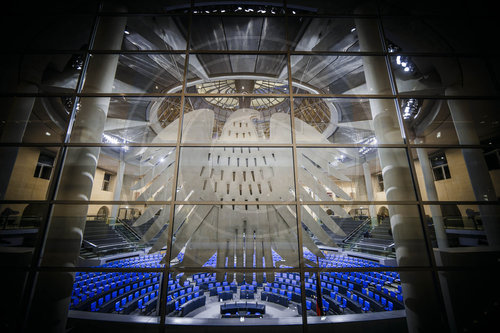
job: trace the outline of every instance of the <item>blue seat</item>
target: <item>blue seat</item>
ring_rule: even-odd
[[[95,301],[91,303],[90,308],[92,312],[98,311],[97,310],[97,304]]]
[[[388,300],[387,307],[383,308],[387,311],[392,311],[393,309],[393,302],[389,301]]]
[[[312,303],[310,302],[312,301],[306,300],[306,308],[307,310],[311,310]]]
[[[370,303],[367,301],[364,302],[364,307],[362,309],[363,311],[368,312],[370,308]]]
[[[124,309],[120,307],[120,301],[117,301],[115,304],[115,310],[116,312],[120,312]]]
[[[143,299],[139,299],[137,305],[139,309],[141,309],[145,308],[145,306],[143,302]]]

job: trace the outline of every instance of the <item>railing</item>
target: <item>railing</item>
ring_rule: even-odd
[[[136,230],[135,230],[127,223],[121,219],[117,218],[116,221],[128,231],[132,234],[133,234],[137,241],[139,241],[142,237],[142,236],[138,234]]]
[[[372,223],[370,218],[368,218],[357,227],[348,235],[341,241],[345,244],[351,244],[352,242],[351,241],[354,237],[358,235],[360,231],[365,231],[367,225]]]

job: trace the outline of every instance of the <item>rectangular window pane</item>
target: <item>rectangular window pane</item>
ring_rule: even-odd
[[[75,274],[71,299],[70,310],[79,311],[116,314],[134,316],[158,316],[157,311],[161,288],[162,278],[162,273],[154,272],[76,272]],[[154,267],[158,266],[159,255],[147,255],[145,256],[136,256],[124,259],[117,259],[95,267],[111,268],[150,267]]]
[[[76,147],[69,148],[63,169],[59,191],[57,195],[57,200],[91,200],[114,201],[124,200],[131,201],[165,201],[170,200],[171,196],[175,156],[175,147],[138,147],[118,146],[116,147],[88,147],[84,148]],[[103,186],[105,174],[112,175],[105,190]],[[75,184],[78,184],[78,192],[73,191]]]
[[[193,22],[191,38],[191,49],[196,50],[248,50],[271,51],[282,51],[286,50],[285,20],[283,17],[265,17],[203,16],[195,16]]]
[[[229,270],[215,273],[200,272],[194,273],[182,273],[170,276],[169,281],[167,301],[167,324],[170,317],[184,317],[176,319],[177,323],[190,320],[191,318],[203,319],[204,323],[216,323],[221,326],[234,322],[234,318],[238,319],[238,325],[255,324],[270,319],[280,318],[290,324],[293,332],[300,331],[302,319],[298,309],[300,309],[300,281],[298,272],[272,272],[260,273],[251,271],[235,272]]]
[[[249,268],[298,267],[297,226],[294,206],[275,205],[182,205],[176,207],[174,222],[174,231],[175,240],[172,247],[172,260],[178,259],[177,267],[201,267],[212,263],[218,268],[244,267]],[[216,260],[210,261],[213,255],[216,255]]]
[[[4,199],[9,200],[43,200],[47,198],[50,181],[53,179],[52,166],[46,163],[39,163],[40,154],[56,159],[59,149],[54,147],[5,147],[0,150],[0,156],[2,160],[2,189],[0,190]]]
[[[387,143],[394,144],[403,142],[398,124],[394,100],[355,99],[315,98],[312,94],[310,98],[294,98],[294,105],[296,139],[297,143],[309,143],[314,144],[331,143],[366,144]],[[381,120],[384,116],[392,120],[388,124],[384,124],[385,130],[381,130],[382,126]],[[383,107],[384,112],[379,111]]]
[[[412,256],[413,263],[420,265],[428,265],[428,260],[422,226],[416,206],[396,205],[384,205],[363,206],[357,205],[303,205],[301,210],[302,224],[302,237],[306,262],[310,267],[317,267],[322,265],[320,261],[325,259],[325,251],[334,251],[327,253],[337,254],[341,256],[348,256],[356,252],[358,257],[366,259],[383,266],[392,266],[409,265],[405,252],[412,248],[413,253],[420,253]]]
[[[184,55],[174,54],[92,54],[86,75],[85,83],[82,91],[85,93],[145,93],[178,92],[181,88],[184,66]]]
[[[192,201],[294,201],[294,182],[292,166],[292,152],[289,148],[237,147],[196,148],[186,147],[181,149],[179,171],[179,176],[177,184],[177,200]]]
[[[497,199],[497,193],[500,193],[500,185],[498,175],[498,170],[488,170],[488,169],[482,149],[442,149],[448,163],[446,167],[442,165],[432,168],[428,159],[427,155],[432,153],[436,149],[428,148],[418,148],[413,150],[414,161],[418,181],[423,200],[460,201],[491,201]]]
[[[383,57],[369,56],[350,56],[352,55],[339,56],[304,55],[293,55],[290,60],[293,80],[302,86],[293,91],[301,92],[303,91],[315,94],[321,93],[326,94],[392,94],[390,87],[389,79],[386,73],[387,68]],[[377,86],[368,86],[364,75],[369,75],[376,67],[378,71]],[[365,71],[371,71],[366,74]]]
[[[186,143],[200,143],[204,144],[215,143],[225,143],[242,144],[249,143],[276,144],[291,143],[290,105],[287,98],[278,97],[274,98],[213,96],[215,97],[190,97],[186,99],[185,106],[183,126],[182,141]]]
[[[410,174],[409,167],[407,163],[405,150],[400,148],[373,148],[369,146],[360,148],[297,148],[299,183],[299,188],[301,200],[308,201],[340,201],[344,202],[352,200],[366,201],[387,200],[400,201],[415,200],[415,195]],[[384,181],[384,191],[378,184],[378,175],[382,172]],[[398,189],[394,188],[397,184]],[[396,167],[398,171],[396,176]]]
[[[0,116],[0,142],[53,143],[63,142],[71,112],[73,108],[74,97],[14,97],[12,98],[0,98],[0,106],[3,111]]]
[[[62,92],[67,93],[71,93],[75,92],[82,68],[83,55],[75,51],[75,54],[3,54],[1,58],[0,69],[2,73],[0,80],[0,92],[7,93],[45,94],[49,93],[58,94]]]

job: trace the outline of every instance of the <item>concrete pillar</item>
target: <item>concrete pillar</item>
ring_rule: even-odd
[[[126,163],[123,159],[123,151],[121,151],[120,154],[120,158],[118,171],[116,177],[114,192],[113,199],[115,201],[119,201],[121,197],[121,193],[123,182],[124,172]],[[116,222],[118,211],[119,205],[114,204],[112,207],[111,213],[111,217],[109,221],[109,223],[112,227]]]
[[[430,163],[427,151],[425,148],[417,148],[416,150],[422,171],[427,195],[427,199],[430,201],[439,201],[434,181],[433,172]],[[436,205],[430,205],[431,214],[434,226],[435,234],[438,248],[442,249],[449,247],[443,219],[440,206]],[[420,138],[415,139],[415,143],[418,144],[424,143],[424,139]]]
[[[429,272],[400,272],[409,332],[433,332],[442,330],[440,314],[432,276]],[[396,249],[396,257],[399,266],[425,266],[430,265],[417,207],[405,205],[388,205],[392,231]],[[412,180],[409,171],[408,159],[402,149],[377,149],[384,179],[384,184],[387,200],[415,200]],[[394,111],[394,100],[371,99],[370,104],[377,142],[381,144],[391,144],[401,142],[401,136],[397,117]],[[391,94],[391,88],[388,76],[386,63],[384,57],[363,57],[363,66],[367,86],[369,93],[384,94]],[[370,19],[356,19],[355,22],[361,51],[382,51],[381,42],[377,21]]]
[[[363,163],[363,169],[366,188],[367,196],[368,201],[374,201],[373,189],[371,177],[371,173],[369,167],[369,163],[365,160]],[[369,205],[369,212],[371,220],[371,225],[374,226],[378,225],[378,221],[375,206],[373,205]]]
[[[489,172],[482,149],[475,149],[463,148],[462,152],[468,172],[474,195],[477,201],[494,201],[498,199]],[[473,109],[466,100],[448,100],[448,104],[460,145],[479,145],[480,143],[474,124],[474,120],[472,116]],[[500,246],[500,224],[498,220],[500,216],[500,207],[496,205],[479,205],[479,210],[482,222],[487,238],[489,246]],[[449,95],[460,95],[460,89],[452,88],[448,88],[446,92]]]
[[[39,274],[28,318],[29,331],[36,330],[51,332],[64,332],[74,278],[74,273],[44,272]],[[88,206],[84,205],[58,205],[53,208],[41,264],[45,266],[74,267],[77,263],[85,225]],[[57,199],[86,201],[90,198],[94,176],[100,151],[99,147],[76,147],[68,149],[58,189]],[[83,143],[99,142],[103,132],[109,105],[109,98],[83,98],[81,107],[75,119],[71,141]],[[84,92],[110,92],[112,87],[117,67],[119,55],[94,55],[89,64],[85,81]],[[120,17],[105,17],[99,25],[95,41],[94,49],[120,49],[126,22],[126,18]]]

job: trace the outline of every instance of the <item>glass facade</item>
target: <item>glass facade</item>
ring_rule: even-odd
[[[235,326],[258,325],[264,330],[280,325],[295,331],[385,328],[389,331],[479,331],[498,320],[500,294],[492,276],[498,273],[500,234],[500,157],[499,73],[492,55],[470,45],[484,21],[469,17],[470,29],[465,29],[459,15],[442,18],[434,13],[421,13],[382,2],[376,6],[354,1],[297,1],[255,2],[173,1],[140,3],[127,1],[40,11],[16,9],[1,24],[12,30],[11,42],[2,53],[0,88],[0,178],[2,291],[11,302],[0,309],[2,325],[8,331],[29,331],[37,327],[58,330],[85,327],[87,322],[136,323],[167,331],[176,325],[215,326],[228,330]]]

